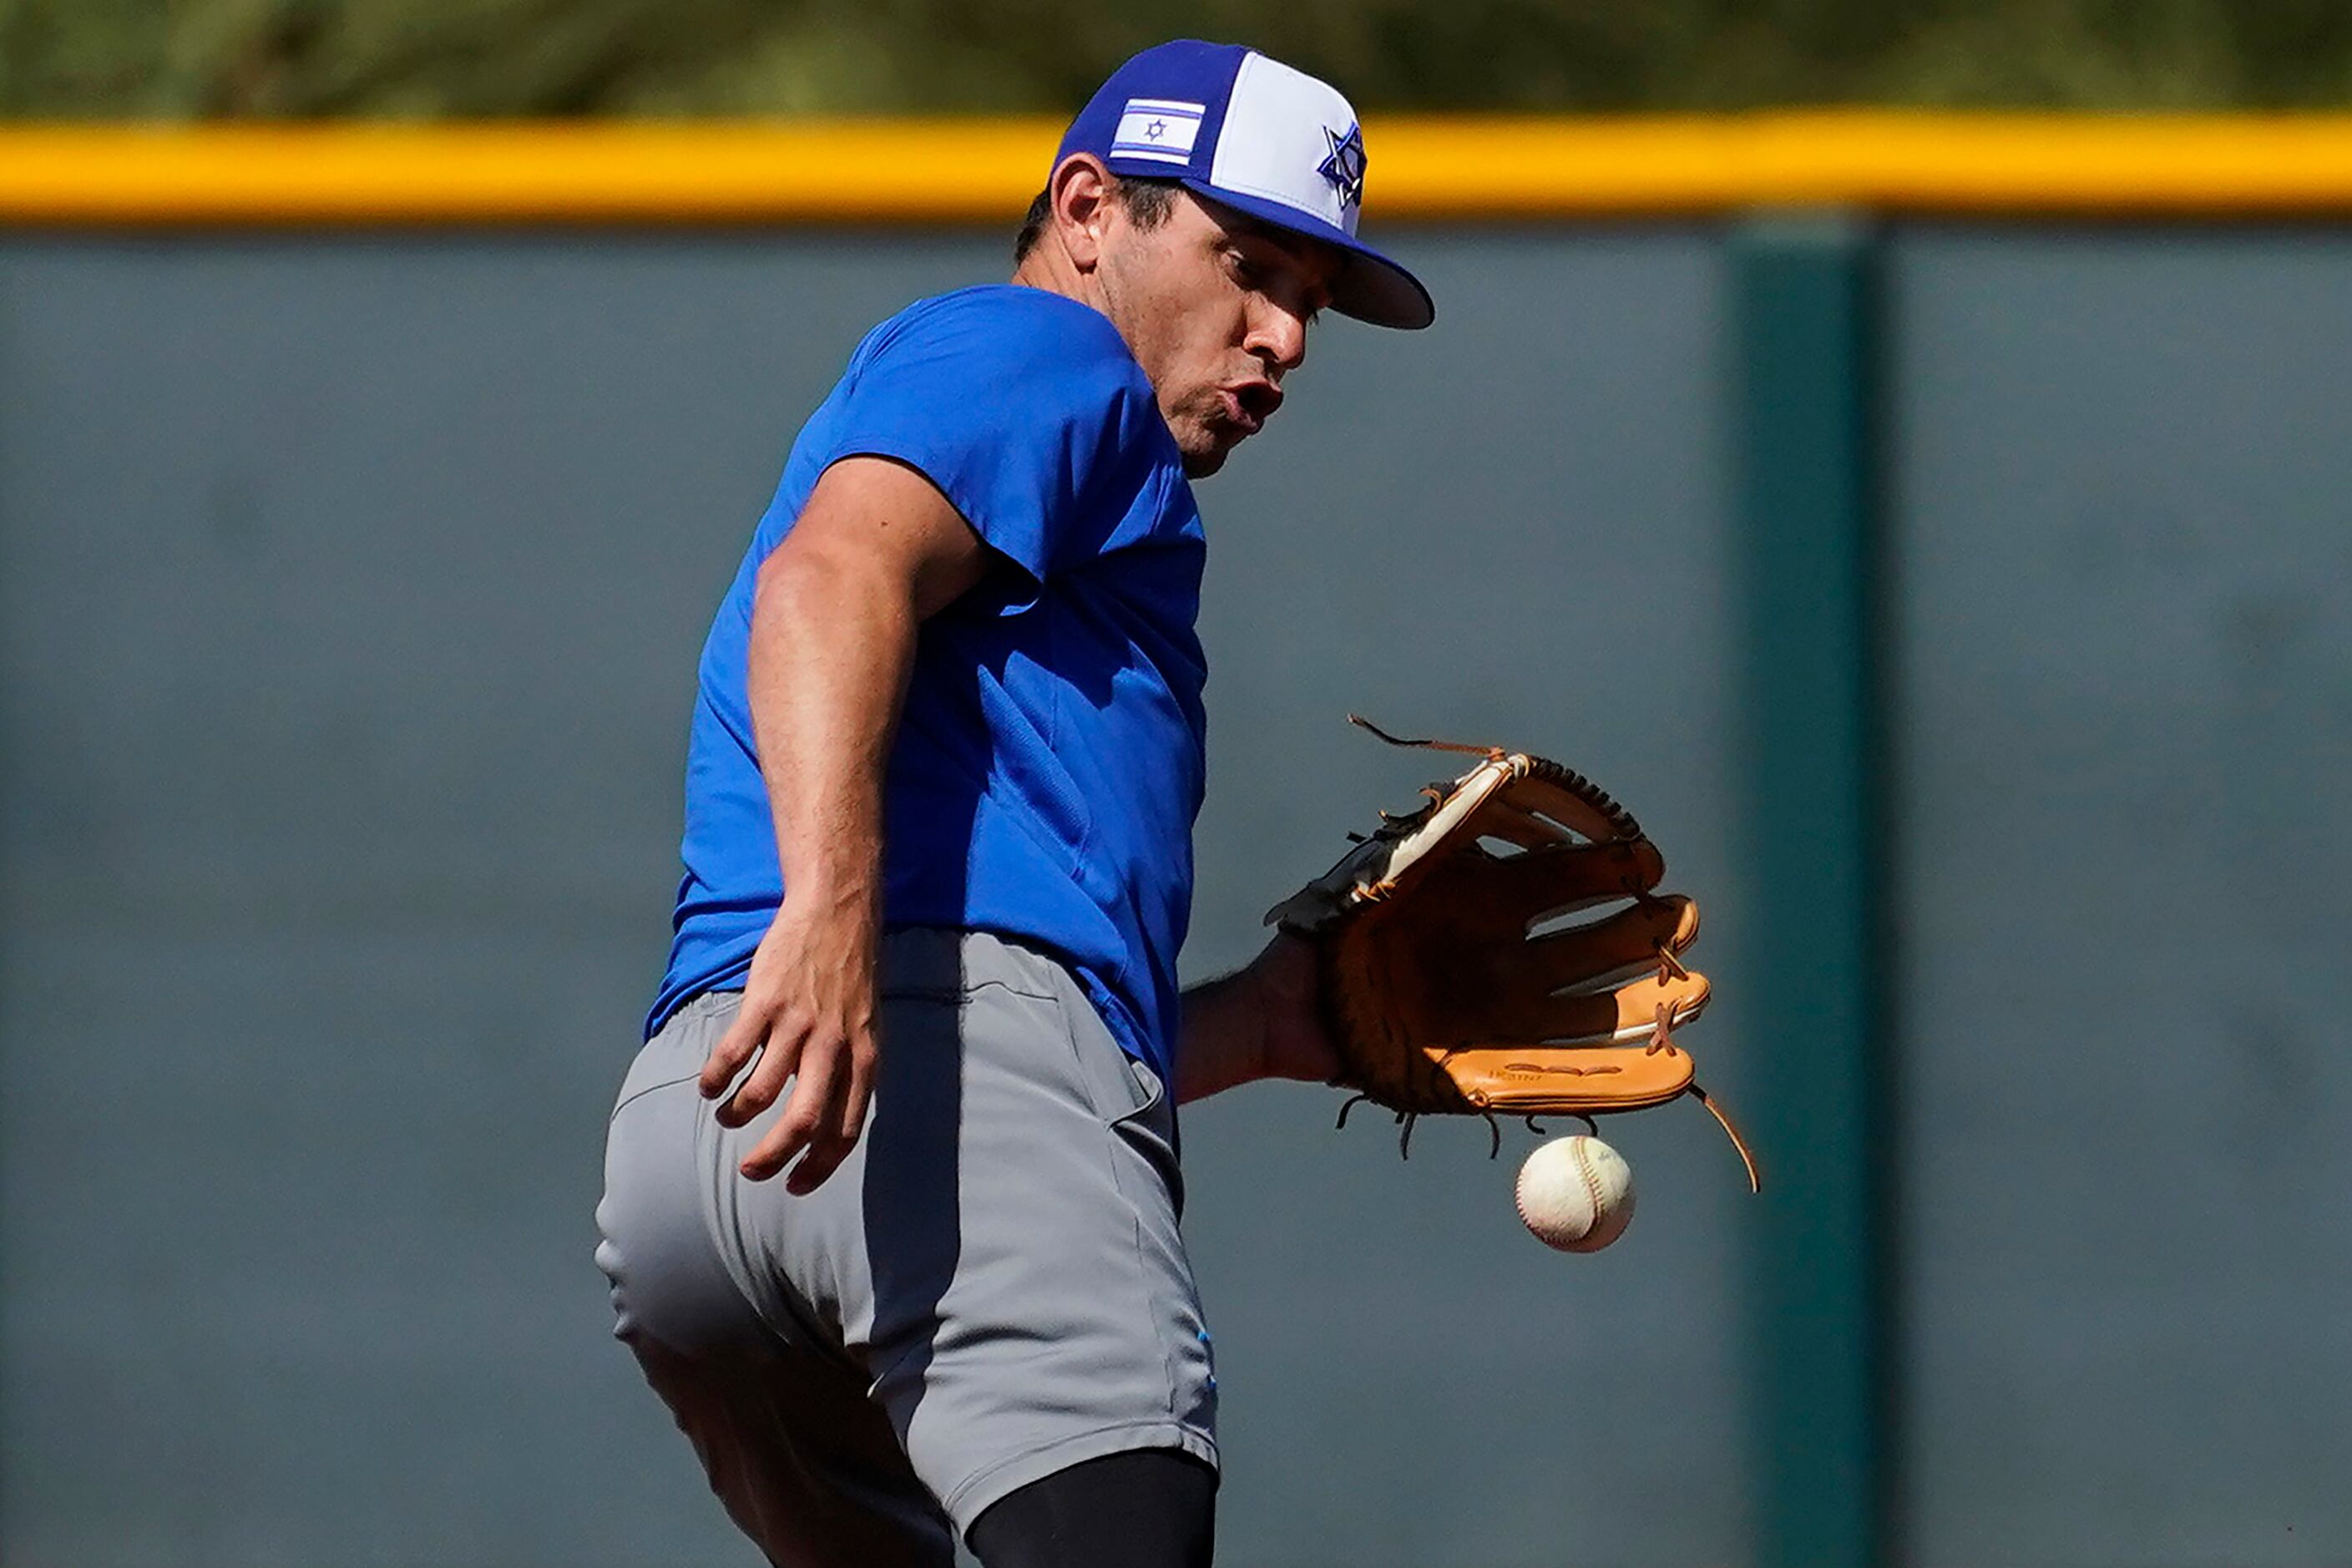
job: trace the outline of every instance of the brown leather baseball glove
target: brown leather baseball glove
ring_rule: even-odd
[[[1339,1112],[1366,1098],[1396,1112],[1407,1152],[1414,1120],[1433,1111],[1485,1115],[1499,1149],[1498,1114],[1592,1116],[1652,1108],[1688,1094],[1704,1103],[1732,1140],[1756,1187],[1756,1163],[1730,1122],[1694,1081],[1694,1063],[1673,1032],[1698,1016],[1709,994],[1707,981],[1679,960],[1699,931],[1698,907],[1686,896],[1657,893],[1664,860],[1631,814],[1582,775],[1547,759],[1495,749],[1397,740],[1351,714],[1349,719],[1393,743],[1468,752],[1484,759],[1454,782],[1430,784],[1422,809],[1383,820],[1329,871],[1270,912],[1266,920],[1318,943],[1327,1026],[1346,1066],[1339,1083],[1360,1091]]]

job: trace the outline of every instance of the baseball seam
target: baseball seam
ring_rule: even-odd
[[[1588,1194],[1589,1221],[1581,1231],[1564,1239],[1580,1242],[1601,1229],[1604,1217],[1602,1211],[1602,1194],[1597,1168],[1591,1160],[1584,1141],[1579,1140],[1571,1159]],[[1514,1186],[1514,1207],[1524,1226],[1539,1236],[1545,1235],[1548,1227],[1539,1226],[1529,1214],[1526,1205],[1524,1186]]]
[[[1576,1165],[1586,1187],[1591,1219],[1582,1236],[1588,1237],[1600,1229],[1602,1223],[1602,1194],[1598,1172],[1591,1157],[1588,1145],[1580,1143],[1576,1151]]]

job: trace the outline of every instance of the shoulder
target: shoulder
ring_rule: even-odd
[[[984,377],[1000,390],[1013,384],[1034,394],[1045,384],[1062,384],[1070,394],[1107,397],[1138,390],[1149,393],[1149,382],[1109,319],[1085,303],[1042,289],[1010,283],[965,289],[918,301],[875,330],[858,357],[860,371],[887,374],[937,373],[957,379]]]
[[[965,288],[916,301],[880,329],[894,339],[997,334],[1048,351],[1085,359],[1113,359],[1134,363],[1123,341],[1108,318],[1081,301],[1045,289],[1017,284],[994,284]]]

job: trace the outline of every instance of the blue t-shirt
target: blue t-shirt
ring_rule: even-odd
[[[870,332],[800,435],[705,645],[690,736],[681,880],[669,967],[646,1025],[648,1036],[695,993],[740,985],[783,895],[776,843],[746,697],[747,648],[756,574],[831,464],[858,454],[889,457],[927,475],[993,553],[982,584],[923,625],[885,788],[885,921],[887,927],[936,926],[991,931],[1050,951],[1068,964],[1124,1047],[1169,1078],[1177,1017],[1176,958],[1190,918],[1192,834],[1204,783],[1203,654],[1194,630],[1206,545],[1194,500],[1148,379],[1107,317],[1066,296],[1010,285],[971,289],[919,302]]]

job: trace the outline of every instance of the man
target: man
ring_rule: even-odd
[[[1181,1199],[1172,1104],[1260,1077],[1330,1078],[1307,950],[1285,937],[1228,980],[1176,994],[1203,773],[1202,655],[1194,632],[1204,545],[1191,488],[1276,412],[1322,308],[1402,328],[1432,319],[1422,285],[1355,238],[1365,160],[1355,114],[1329,87],[1244,48],[1181,41],[1128,61],[1073,122],[1020,238],[1014,280],[921,301],[873,331],[802,433],[706,645],[690,746],[682,883],[670,966],[610,1129],[600,1262],[612,1279],[618,1324],[739,1524],[777,1564],[948,1564],[957,1531],[989,1568],[1207,1563],[1216,1482],[1211,1350],[1176,1225]]]

